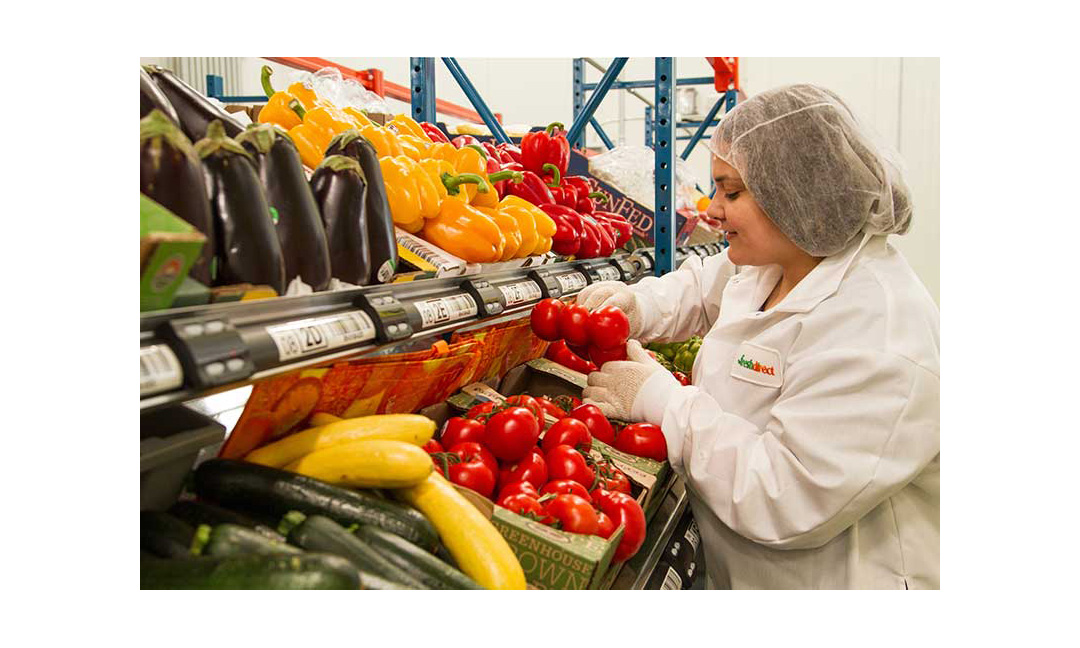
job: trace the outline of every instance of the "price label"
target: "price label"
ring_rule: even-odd
[[[164,345],[152,345],[140,348],[141,377],[140,382],[140,396],[145,396],[181,387],[183,381],[183,375],[182,368],[177,357],[169,347]]]
[[[451,321],[476,316],[478,312],[477,304],[471,295],[461,294],[452,296],[432,299],[413,303],[421,315],[423,328]]]
[[[573,292],[577,292],[584,288],[587,284],[587,280],[584,275],[579,272],[567,273],[569,274],[558,275],[556,278],[562,289],[563,295]]]
[[[602,281],[616,281],[621,279],[621,274],[616,267],[609,265],[597,267],[596,270],[597,274]]]
[[[534,281],[523,281],[521,282],[499,286],[500,291],[504,295],[507,307],[538,300],[543,296],[540,288]]]
[[[682,579],[675,569],[669,566],[660,589],[663,590],[682,590]]]
[[[376,332],[370,317],[362,311],[351,311],[344,313],[296,321],[267,327],[266,331],[270,335],[278,350],[279,361],[286,361],[324,351],[374,339]]]

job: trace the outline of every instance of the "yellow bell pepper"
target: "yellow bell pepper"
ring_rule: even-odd
[[[543,254],[551,250],[552,240],[557,228],[554,220],[543,211],[531,203],[517,196],[510,195],[503,198],[499,204],[499,211],[507,214],[516,218],[524,232],[525,228],[520,223],[530,217],[535,224],[536,238],[536,244],[526,256]],[[523,250],[525,245],[523,240]]]
[[[499,212],[497,209],[474,206],[473,207],[493,220],[497,225],[503,236],[504,242],[503,252],[500,256],[499,261],[507,261],[516,257],[521,247],[523,237],[517,221],[513,216]]]
[[[476,145],[467,145],[457,150],[451,163],[459,174],[471,173],[486,178],[487,174],[486,152],[480,147]],[[478,192],[477,187],[466,187],[465,191],[467,195],[466,201],[472,203],[474,198]]]
[[[367,125],[359,128],[362,135],[375,147],[379,157],[397,157],[402,156],[404,152],[399,141],[394,133],[382,127],[375,125]]]
[[[449,162],[433,159],[424,159],[417,163],[430,177],[439,195],[439,203],[450,197],[463,201],[465,195],[459,187],[464,184],[484,184],[483,178],[475,174],[457,174],[455,169]]]
[[[490,216],[460,200],[444,200],[437,217],[423,221],[423,237],[428,241],[470,263],[490,263],[501,259],[505,245],[505,240],[499,226]]]
[[[303,106],[296,98],[287,91],[276,92],[273,88],[270,79],[273,70],[268,66],[263,66],[261,78],[262,87],[269,99],[260,111],[258,117],[258,122],[278,125],[287,131],[300,124],[302,120],[293,106]]]
[[[426,142],[417,137],[408,134],[398,133],[397,138],[403,150],[404,154],[418,161],[430,158],[429,152],[432,145],[430,142]]]
[[[380,166],[394,223],[410,233],[416,233],[423,227],[424,221],[439,215],[440,205],[439,193],[427,172],[411,159],[403,155],[395,157],[380,157]]]
[[[350,106],[342,108],[342,111],[354,119],[359,124],[362,126],[374,126],[375,124],[360,110]]]
[[[433,143],[429,149],[427,157],[442,160],[453,163],[457,156],[458,149],[449,143]]]
[[[392,119],[388,125],[393,126],[401,136],[403,134],[415,137],[431,145],[432,141],[417,122],[407,115],[403,114],[397,114]]]
[[[303,123],[290,129],[289,133],[297,147],[304,165],[314,169],[321,162],[332,139],[336,134],[359,126],[351,117],[340,110],[324,102],[319,102],[315,108],[305,111],[301,110]]]
[[[503,216],[514,219],[520,232],[521,241],[515,257],[520,258],[532,255],[534,250],[539,246],[540,242],[536,227],[536,222],[532,214],[522,208],[506,203],[505,199],[499,202],[498,213]]]

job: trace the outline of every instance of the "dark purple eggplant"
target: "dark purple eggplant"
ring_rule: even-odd
[[[153,81],[145,69],[140,68],[141,110],[141,118],[145,118],[153,109],[158,109],[168,117],[174,124],[179,125],[179,118],[174,108],[162,92]]]
[[[140,176],[141,192],[184,220],[208,238],[190,272],[192,278],[208,286],[212,283],[211,269],[214,252],[215,229],[211,207],[208,199],[201,163],[190,141],[164,113],[155,108],[140,123]]]
[[[360,134],[359,130],[351,129],[334,136],[325,155],[344,155],[358,161],[363,171],[367,182],[366,217],[371,272],[369,279],[369,284],[386,283],[392,280],[398,264],[397,245],[393,222],[377,152],[374,146]]]
[[[285,292],[285,272],[282,252],[264,190],[251,157],[244,148],[233,139],[226,137],[223,125],[215,120],[207,127],[207,137],[195,143],[195,151],[202,160],[205,182],[214,218],[218,261],[216,284],[223,285],[246,283],[270,286],[280,294]]]
[[[310,183],[321,214],[328,241],[333,276],[354,285],[367,285],[370,275],[370,255],[367,243],[366,198],[368,183],[363,170],[357,161],[345,156],[337,155],[326,157],[313,173]]]
[[[180,127],[192,141],[198,141],[206,137],[208,125],[215,120],[221,121],[227,136],[233,138],[243,131],[243,126],[235,119],[181,79],[171,71],[154,65],[147,65],[142,67],[161,90],[178,115]]]
[[[276,229],[284,257],[287,283],[297,276],[317,291],[325,290],[331,278],[331,267],[326,233],[297,149],[285,131],[273,124],[250,125],[236,140],[249,152],[254,160],[270,206],[277,214]]]

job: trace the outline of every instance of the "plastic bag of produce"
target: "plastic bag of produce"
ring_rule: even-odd
[[[655,166],[655,154],[652,148],[644,146],[619,146],[589,159],[589,171],[591,175],[612,185],[634,200],[648,208],[653,209],[655,190],[654,172]],[[695,208],[698,181],[680,158],[676,160],[676,209]]]

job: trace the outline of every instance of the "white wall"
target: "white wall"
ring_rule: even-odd
[[[741,85],[747,96],[783,84],[806,82],[828,87],[843,97],[858,117],[875,130],[882,140],[897,149],[906,163],[906,178],[913,195],[915,213],[909,234],[893,238],[935,299],[939,299],[939,59],[907,58],[769,58],[747,57],[740,59]],[[505,124],[545,125],[558,120],[569,126],[573,116],[572,65],[570,58],[462,58],[461,65],[492,111],[502,113]],[[594,115],[613,141],[639,146],[644,142],[644,104],[624,91],[611,91]],[[333,58],[335,62],[358,69],[379,68],[389,82],[410,85],[409,58],[360,58]],[[436,95],[441,99],[468,107],[468,99],[441,62],[436,63]],[[260,95],[259,70],[266,60],[256,58],[242,59],[243,79],[235,92]],[[712,76],[711,68],[703,57],[678,57],[675,64],[678,78]],[[653,58],[630,58],[619,80],[651,79],[655,75]],[[706,189],[709,181],[709,152],[699,143],[688,160],[688,167]],[[698,86],[698,112],[703,115],[719,97],[710,86]],[[586,82],[598,82],[602,74],[586,64]],[[585,132],[589,146],[603,146],[590,126]],[[392,109],[408,112],[407,103],[390,101]],[[655,90],[646,87],[635,91],[652,100]],[[612,59],[596,57],[596,61],[606,67]],[[141,59],[145,63],[161,63],[166,59]],[[624,118],[620,130],[620,99]],[[677,141],[679,152],[687,142]]]

